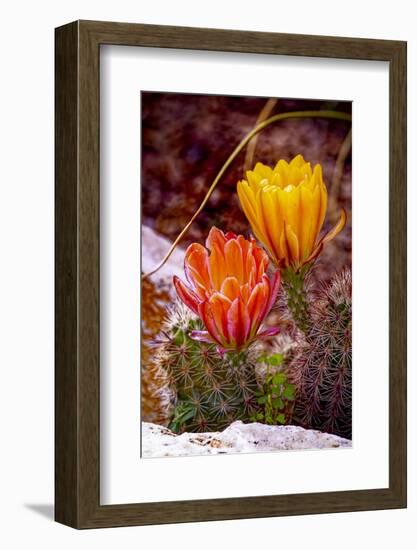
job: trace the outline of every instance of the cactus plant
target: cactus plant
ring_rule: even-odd
[[[327,286],[322,289],[316,299],[309,304],[310,319],[308,331],[289,367],[290,380],[296,387],[296,399],[293,419],[305,427],[317,429],[351,439],[352,435],[351,411],[352,403],[352,323],[351,310],[352,306],[351,293],[352,282],[350,270],[345,269],[341,274],[335,276]]]
[[[255,370],[255,358],[251,348],[237,352],[229,352],[220,354],[215,345],[190,339],[190,332],[204,328],[202,322],[181,303],[176,303],[169,313],[163,328],[162,335],[156,342],[157,350],[155,360],[158,365],[168,373],[170,384],[176,395],[174,412],[169,428],[178,433],[185,431],[192,432],[220,431],[236,420],[249,421],[258,409],[255,393],[259,390]]]

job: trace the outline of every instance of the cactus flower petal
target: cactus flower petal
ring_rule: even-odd
[[[264,311],[268,304],[269,293],[269,289],[267,285],[263,282],[259,282],[255,287],[252,292],[248,302],[248,311],[250,316],[254,323],[258,324],[259,321],[262,321]]]
[[[209,283],[208,260],[208,256],[207,251],[204,247],[197,243],[193,243],[187,250],[184,265],[184,269],[187,281],[194,286],[198,295],[204,296],[204,289]]]
[[[200,303],[198,310],[200,318],[201,318],[205,325],[214,342],[218,343],[218,344],[222,345],[222,334],[218,330],[214,317],[212,310],[208,301],[203,301],[205,302]]]
[[[227,325],[230,336],[230,340],[236,343],[236,347],[239,348],[243,346],[247,341],[250,329],[250,320],[247,309],[244,305],[242,299],[238,296],[232,303],[227,313]]]
[[[316,247],[306,262],[307,263],[315,259],[321,252],[325,243],[328,242],[334,238],[341,232],[345,225],[347,220],[347,216],[345,211],[342,207],[340,218],[336,225],[327,233],[321,238]]]
[[[269,301],[267,308],[268,312],[269,312],[275,303],[276,302],[279,291],[281,279],[281,275],[279,270],[277,270],[274,274],[272,278],[271,283]]]
[[[259,333],[258,336],[259,339],[265,339],[278,334],[280,331],[280,327],[268,327],[268,328]]]
[[[217,246],[222,251],[227,241],[227,238],[223,232],[216,227],[214,225],[210,230],[208,236],[206,240],[206,248],[210,251],[214,250],[212,249]]]
[[[176,291],[178,295],[185,305],[186,305],[196,314],[198,314],[198,309],[199,299],[196,293],[188,287],[176,276],[174,276],[173,280]]]
[[[190,335],[192,339],[203,342],[208,343],[213,343],[213,339],[212,339],[207,331],[193,330]]]
[[[262,323],[276,301],[280,283],[280,272],[276,271],[270,279],[266,273],[268,266],[268,255],[258,246],[253,238],[246,239],[231,232],[225,233],[213,226],[206,240],[206,248],[193,242],[187,250],[185,256],[185,272],[188,285],[182,282],[178,277],[174,277],[174,285],[180,299],[195,313],[201,318],[207,331],[193,331],[191,336],[199,340],[213,342],[220,350],[241,349],[247,346],[257,337]],[[270,332],[262,333],[265,338]]]
[[[343,229],[345,225],[347,220],[347,216],[345,211],[342,207],[340,218],[338,222],[328,233],[323,236],[320,242],[324,243],[328,242],[337,236]]]

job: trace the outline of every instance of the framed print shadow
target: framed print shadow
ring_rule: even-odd
[[[75,529],[402,508],[406,506],[406,42],[84,21],[77,21],[55,29],[55,134],[56,268],[55,375],[55,520]]]

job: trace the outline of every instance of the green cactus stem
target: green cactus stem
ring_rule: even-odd
[[[285,291],[287,300],[287,306],[291,313],[294,322],[303,333],[307,333],[309,328],[310,322],[309,302],[308,301],[306,286],[306,281],[311,265],[306,265],[298,272],[293,271],[290,267],[281,272],[283,287]]]

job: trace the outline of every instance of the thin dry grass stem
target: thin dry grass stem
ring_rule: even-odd
[[[344,169],[344,165],[352,146],[352,130],[350,130],[344,139],[339,150],[335,165],[329,199],[329,217],[332,223],[336,222],[339,216],[340,210],[338,204],[338,200]]]
[[[142,275],[142,280],[148,278],[162,268],[186,233],[194,221],[204,208],[218,183],[230,165],[252,138],[269,125],[273,123],[288,119],[315,118],[326,118],[347,121],[351,121],[351,115],[343,112],[333,111],[330,110],[326,111],[313,110],[311,111],[298,111],[282,113],[277,114],[267,119],[258,125],[245,136],[226,160],[207,192],[201,204],[190,220],[183,229],[173,243],[167,253],[159,264],[152,271]]]
[[[245,174],[247,170],[251,169],[253,165],[253,161],[259,135],[256,135],[250,142],[247,147],[244,164],[244,168],[243,173]],[[278,102],[278,98],[269,98],[260,112],[256,121],[256,126],[258,125],[269,117]]]

